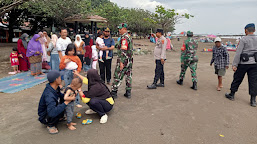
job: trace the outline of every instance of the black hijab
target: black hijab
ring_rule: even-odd
[[[86,46],[90,45],[90,41],[91,37],[90,39],[89,33],[86,32],[85,35],[85,40],[84,38],[85,46]],[[87,39],[86,36],[87,34],[89,37]]]
[[[108,98],[112,96],[111,95],[110,92],[108,88],[102,81],[99,74],[98,75],[98,71],[94,69],[90,69],[87,73],[88,83],[88,91],[84,93],[86,97],[91,98],[103,99],[103,100]]]

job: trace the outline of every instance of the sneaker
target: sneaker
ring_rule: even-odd
[[[96,112],[91,109],[88,109],[85,113],[85,114],[90,115],[91,114],[95,114]]]
[[[165,87],[165,85],[161,83],[160,83],[155,86],[157,87]]]
[[[100,123],[103,124],[107,122],[108,118],[107,114],[106,114],[102,116],[100,120]]]
[[[101,59],[98,60],[103,63],[105,62]]]
[[[109,59],[112,59],[112,57],[108,57],[110,56],[106,57],[107,61]]]
[[[152,85],[148,85],[147,88],[150,89],[156,89],[156,87],[157,89],[156,84],[150,84]]]

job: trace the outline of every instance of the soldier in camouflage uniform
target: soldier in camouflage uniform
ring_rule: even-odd
[[[113,98],[117,98],[117,93],[118,89],[122,82],[124,75],[126,75],[126,92],[124,95],[125,97],[130,98],[131,98],[132,78],[132,74],[133,56],[133,48],[132,41],[130,37],[127,32],[127,24],[125,23],[123,23],[119,25],[119,31],[121,35],[122,35],[120,41],[118,42],[117,49],[118,58],[117,56],[117,62],[114,75],[114,81],[112,85],[112,91],[111,93]]]
[[[197,90],[197,79],[196,72],[198,60],[198,56],[197,58],[196,53],[198,47],[198,43],[192,38],[193,36],[193,32],[188,31],[187,34],[187,40],[185,40],[183,47],[181,49],[181,67],[180,80],[177,81],[177,84],[182,85],[183,85],[183,79],[184,79],[187,68],[190,67],[191,74],[192,78],[193,86],[191,88],[195,90]]]

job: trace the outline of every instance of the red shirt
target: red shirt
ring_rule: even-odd
[[[19,65],[18,54],[19,53],[12,53],[10,54],[11,62],[11,66],[14,66]]]

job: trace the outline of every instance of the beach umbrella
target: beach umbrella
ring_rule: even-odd
[[[214,35],[207,35],[207,37],[212,38],[216,38],[218,36]]]

